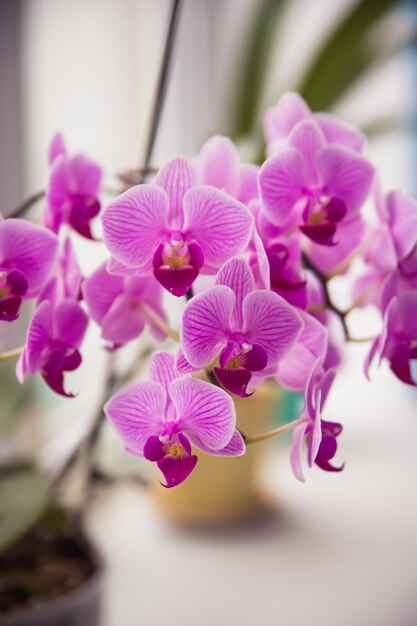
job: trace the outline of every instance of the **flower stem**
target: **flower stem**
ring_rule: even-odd
[[[33,194],[20,205],[9,214],[8,213],[7,218],[19,218],[37,202],[45,196],[45,191],[42,190]]]
[[[161,115],[162,114],[172,59],[180,11],[182,0],[173,0],[169,25],[161,64],[157,84],[152,116],[143,160],[143,168],[148,169],[153,151]]]
[[[146,315],[160,328],[170,337],[176,342],[179,343],[180,341],[180,336],[178,332],[173,329],[150,307],[142,302],[142,307]]]
[[[0,361],[2,361],[11,360],[19,357],[24,347],[25,346],[21,346],[21,347],[8,351],[1,353],[0,354]]]
[[[299,425],[309,420],[305,418],[298,418],[293,421],[271,430],[266,432],[253,435],[249,436],[242,433],[246,444],[247,445],[255,443],[266,440],[284,433],[292,430]]]

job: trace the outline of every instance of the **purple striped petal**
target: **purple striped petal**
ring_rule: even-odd
[[[243,318],[242,307],[244,298],[254,289],[254,280],[252,272],[247,262],[242,259],[232,258],[223,265],[219,271],[216,278],[216,285],[224,285],[230,288],[235,293],[235,304],[232,319],[233,326],[240,328],[243,326]]]
[[[318,153],[316,159],[316,167],[321,179],[324,191],[328,196],[335,196],[342,200],[346,205],[350,215],[358,211],[368,196],[373,178],[374,170],[370,163],[355,152],[347,148],[339,146],[333,145],[325,148]]]
[[[136,338],[143,332],[145,325],[145,317],[139,305],[135,307],[131,299],[126,294],[120,294],[113,302],[101,322],[102,332],[102,338],[112,343],[116,346],[121,346]]]
[[[132,385],[112,397],[104,407],[105,414],[120,435],[126,448],[142,457],[145,443],[150,436],[160,433],[163,428],[167,395],[162,386],[152,380]]]
[[[294,148],[288,148],[282,150],[274,156],[268,159],[261,168],[259,175],[259,185],[261,202],[267,217],[276,225],[283,226],[289,219],[297,201],[303,197],[303,189],[306,183],[306,179],[307,175],[304,168],[304,161],[300,152]]]
[[[270,365],[278,362],[296,340],[301,332],[303,325],[300,317],[296,310],[281,297],[275,293],[264,290],[258,290],[247,295],[243,303],[244,328],[243,333],[249,344],[261,344],[268,354],[268,361]]]
[[[201,248],[205,262],[204,268],[206,272],[213,272],[232,256],[238,255],[247,245],[250,238],[253,219],[246,207],[222,191],[206,186],[199,186],[191,189],[185,194],[184,201],[185,222],[184,228],[188,235],[188,239],[195,239]]]
[[[245,443],[242,436],[239,431],[235,429],[234,433],[229,443],[223,448],[219,450],[213,450],[204,445],[203,443],[194,436],[194,445],[201,450],[207,454],[218,456],[222,456],[237,457],[242,456],[246,450]]]
[[[152,273],[152,257],[167,225],[168,197],[165,191],[155,185],[137,185],[120,195],[104,212],[102,217],[104,229],[104,239],[107,247],[119,262],[129,266],[138,268],[142,272]]]
[[[158,383],[167,391],[171,382],[182,376],[178,371],[175,365],[175,357],[174,355],[164,351],[154,353],[151,359],[150,370],[150,379]]]
[[[210,363],[213,359],[227,343],[227,337],[231,324],[232,315],[235,304],[235,295],[227,286],[219,285],[209,289],[202,294],[191,299],[184,310],[182,321],[182,330],[181,334],[183,351],[187,361],[195,367],[201,368]]]
[[[200,369],[193,366],[186,359],[181,346],[178,349],[175,359],[175,366],[178,371],[182,374],[187,374],[194,373]]]
[[[298,93],[292,92],[286,92],[281,97],[277,105],[267,110],[264,116],[264,130],[268,145],[268,153],[270,154],[286,144],[287,137],[294,126],[303,119],[309,118],[311,114],[307,105]]]
[[[185,194],[189,189],[197,184],[197,175],[194,167],[186,157],[178,157],[174,156],[167,161],[160,169],[153,183],[164,189],[168,195],[169,203],[167,218],[168,222],[172,230],[181,230],[183,226],[184,220],[183,199]]]
[[[181,431],[194,443],[194,437],[208,447],[214,450],[218,450],[225,447],[230,441],[234,433],[236,420],[234,405],[232,400],[226,392],[206,382],[191,378],[183,377],[171,383],[169,390],[169,394],[177,410],[177,421]]]

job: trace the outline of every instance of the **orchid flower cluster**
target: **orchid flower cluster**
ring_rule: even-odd
[[[49,150],[50,170],[42,226],[11,218],[0,221],[0,314],[3,325],[17,319],[22,300],[36,299],[36,306],[16,368],[19,383],[28,375],[39,373],[54,392],[69,397],[64,374],[81,366],[81,347],[90,317],[100,328],[106,349],[116,351],[139,337],[146,327],[159,343],[169,335],[180,342],[175,354],[160,350],[151,357],[149,380],[132,384],[109,398],[103,410],[121,438],[127,452],[158,464],[168,488],[181,484],[196,467],[198,451],[217,456],[242,456],[248,444],[293,429],[291,465],[297,479],[304,481],[302,457],[306,446],[308,466],[316,465],[326,471],[341,471],[344,467],[334,461],[341,424],[323,418],[324,405],[341,361],[340,329],[350,339],[347,316],[353,308],[373,305],[380,311],[382,331],[373,339],[364,368],[367,377],[372,360],[387,361],[394,375],[409,385],[417,386],[417,200],[395,190],[384,196],[374,168],[364,153],[366,141],[359,131],[330,115],[312,112],[296,93],[286,93],[264,118],[268,157],[261,166],[241,162],[232,140],[215,135],[205,143],[196,159],[174,155],[159,170],[152,182],[127,187],[101,211],[102,168],[84,155],[69,156],[61,134],[54,137]],[[238,430],[234,398],[244,403],[267,379],[273,379],[284,388],[304,394],[304,409],[294,422],[250,438]],[[93,241],[99,213],[109,259],[88,277],[83,277],[70,238],[71,230]],[[352,306],[344,312],[334,304],[329,284],[333,276],[347,273],[354,258],[361,257],[364,270],[353,286]],[[183,298],[184,304],[180,333],[170,328],[167,311],[173,298]],[[374,219],[365,221],[362,208],[367,200],[374,208]]]

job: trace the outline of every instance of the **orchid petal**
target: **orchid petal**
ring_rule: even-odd
[[[290,305],[280,296],[275,293],[264,290],[258,290],[247,295],[243,303],[244,328],[243,333],[251,344],[260,343],[267,353],[270,366],[281,359],[298,337],[302,329],[303,324],[299,315],[294,308]]]
[[[54,311],[54,336],[58,338],[65,343],[75,348],[79,348],[85,333],[88,323],[88,317],[75,299],[69,298],[61,303]]]
[[[374,170],[370,163],[351,149],[340,146],[332,145],[324,148],[316,155],[316,167],[321,179],[321,182],[325,193],[330,196],[335,196],[341,199],[346,205],[350,215],[358,211],[368,196],[370,191]]]
[[[56,133],[52,139],[48,149],[48,162],[50,166],[56,158],[61,155],[66,156],[67,153],[63,136],[61,133]]]
[[[137,185],[122,194],[107,207],[102,216],[105,242],[108,248],[118,261],[129,266],[136,267],[143,272],[152,272],[152,257],[155,250],[167,225],[168,198],[166,192],[155,185]]]
[[[205,445],[194,435],[194,445],[201,450],[207,454],[218,456],[240,457],[245,453],[246,449],[244,440],[240,432],[236,428],[234,433],[229,443],[225,447],[218,450],[213,450]]]
[[[390,231],[392,235],[398,259],[402,259],[409,255],[416,245],[417,239],[417,202],[412,196],[395,191],[387,195],[386,202],[390,224]]]
[[[261,168],[259,175],[259,181],[260,195],[263,207],[267,217],[275,224],[282,227],[289,219],[296,203],[303,195],[303,189],[306,179],[306,175],[303,158],[300,152],[294,148],[290,147],[282,150],[266,161]]]
[[[167,395],[162,386],[153,381],[147,381],[134,384],[115,395],[108,401],[104,408],[105,414],[118,432],[127,448],[139,455],[143,455],[143,449],[148,437],[162,432]]]
[[[197,463],[197,457],[193,455],[180,458],[174,458],[167,456],[164,457],[157,462],[158,467],[163,474],[166,482],[166,484],[160,483],[167,488],[171,488],[179,485],[189,476],[194,469]]]
[[[23,220],[10,218],[0,222],[0,268],[9,271],[15,269],[22,273],[28,284],[28,289],[24,297],[33,297],[40,289],[50,274],[57,253],[58,241],[54,235],[45,229],[29,223]]]
[[[231,326],[231,319],[235,304],[235,295],[227,286],[218,285],[209,289],[202,294],[191,299],[183,313],[181,338],[183,351],[187,361],[195,367],[201,368],[210,363],[227,342],[227,334]]]
[[[201,182],[205,185],[209,185],[222,190],[234,197],[236,197],[239,187],[239,155],[233,143],[229,138],[221,136],[215,136],[206,141],[199,154],[199,166]]]
[[[106,270],[106,262],[96,270],[89,278],[84,281],[82,288],[84,298],[88,306],[90,315],[95,322],[101,324],[106,314],[117,297],[123,293],[124,289],[124,281],[123,277],[111,274]]]
[[[361,132],[355,127],[340,120],[335,116],[327,113],[315,113],[314,118],[318,123],[326,139],[329,144],[341,144],[358,152],[362,152],[365,143],[365,139]]]
[[[230,441],[234,433],[236,420],[234,405],[232,400],[226,392],[206,382],[191,378],[183,377],[172,382],[169,388],[169,394],[177,410],[177,421],[183,431],[193,444],[194,437],[208,447],[214,450],[218,450],[225,447]]]
[[[53,309],[51,301],[44,301],[38,306],[33,315],[28,328],[25,349],[25,357],[24,361],[28,372],[33,375],[35,374],[40,364],[43,350],[48,344],[49,340],[52,336],[52,317]]]
[[[208,272],[212,272],[218,269],[225,261],[241,252],[249,242],[253,220],[252,216],[245,206],[224,192],[208,186],[200,186],[189,189],[184,198],[185,223],[184,227],[189,239],[195,239],[201,248],[205,262],[204,269]]]
[[[197,176],[194,167],[186,157],[172,157],[165,163],[159,171],[153,183],[164,189],[168,196],[169,202],[167,217],[168,222],[171,228],[181,230],[184,222],[183,199],[185,194],[189,189],[197,184]]]
[[[303,472],[301,460],[302,448],[305,434],[307,427],[307,423],[302,423],[294,429],[293,434],[293,441],[290,454],[291,467],[295,477],[301,482],[305,482],[304,474]]]
[[[216,278],[216,285],[223,285],[228,287],[235,293],[235,304],[232,319],[232,324],[241,329],[243,325],[243,318],[242,307],[244,298],[254,289],[254,280],[253,275],[247,262],[242,259],[232,258],[224,264],[219,271]]]
[[[145,317],[140,307],[134,307],[130,298],[122,293],[113,301],[101,322],[102,332],[102,338],[112,343],[117,346],[123,345],[136,338],[143,332],[145,324]]]
[[[178,371],[175,365],[175,357],[174,355],[164,351],[160,351],[155,353],[154,353],[151,359],[150,370],[150,379],[158,383],[167,391],[171,382],[182,376]]]
[[[288,145],[296,149],[302,154],[304,162],[305,180],[306,185],[313,185],[317,183],[317,176],[315,168],[315,156],[326,144],[324,136],[318,124],[312,119],[307,119],[299,122],[292,130],[288,138]]]
[[[295,125],[302,120],[310,117],[311,113],[305,101],[296,92],[286,92],[281,97],[277,105],[267,110],[264,116],[264,131],[268,144],[268,150],[269,154],[278,148],[284,145],[290,132]]]

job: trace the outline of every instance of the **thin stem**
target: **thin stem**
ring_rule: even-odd
[[[292,430],[299,425],[309,420],[305,418],[298,418],[298,419],[266,432],[253,435],[249,436],[242,433],[242,435],[245,441],[246,445],[248,445],[262,441],[266,440]]]
[[[20,205],[7,215],[8,218],[19,218],[37,202],[45,196],[45,191],[42,190],[33,194]]]
[[[163,56],[158,78],[152,116],[144,155],[143,164],[144,169],[148,168],[152,155],[155,143],[158,128],[163,108],[165,99],[174,47],[175,42],[179,16],[182,0],[173,0],[169,25],[165,45]]]
[[[170,337],[176,342],[179,343],[180,341],[180,337],[179,333],[170,327],[153,309],[146,304],[142,303],[142,307],[147,316],[160,328]]]
[[[328,287],[328,283],[329,279],[320,269],[315,266],[304,252],[302,256],[304,264],[306,268],[313,272],[320,282],[322,286],[326,308],[332,310],[339,318],[341,322],[345,336],[348,341],[349,338],[349,331],[346,320],[347,313],[338,308],[332,301],[330,295]]]
[[[24,347],[25,346],[21,346],[21,347],[8,351],[0,353],[0,361],[4,361],[14,359],[19,357]]]
[[[187,302],[191,300],[192,299],[194,295],[193,289],[191,286],[190,288],[185,294],[185,298]]]

